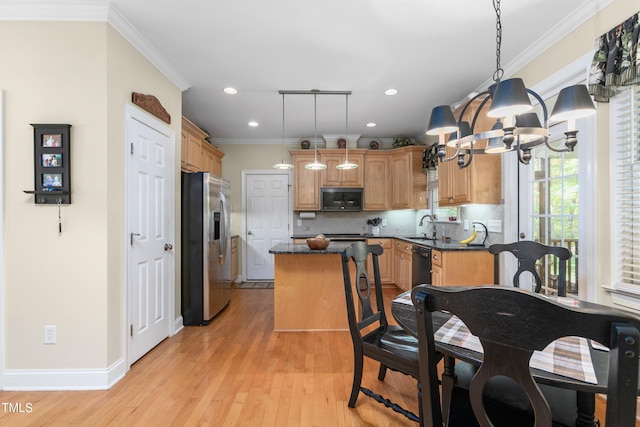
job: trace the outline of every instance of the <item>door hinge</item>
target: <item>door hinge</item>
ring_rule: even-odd
[[[133,337],[133,324],[131,324],[130,327],[130,336]]]
[[[134,153],[134,145],[132,142],[130,145],[130,154],[133,155]]]

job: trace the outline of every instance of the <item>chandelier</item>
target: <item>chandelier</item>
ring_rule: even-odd
[[[450,106],[442,105],[433,108],[426,134],[438,136],[437,155],[441,162],[456,160],[461,169],[470,166],[474,155],[516,151],[518,159],[521,163],[528,164],[531,158],[531,150],[535,147],[543,145],[555,152],[572,152],[577,144],[577,131],[575,127],[575,120],[595,113],[595,107],[585,85],[576,85],[562,88],[550,116],[543,100],[537,93],[526,87],[521,78],[502,79],[504,72],[500,63],[500,55],[502,36],[502,27],[500,15],[500,0],[492,0],[496,16],[496,70],[493,75],[494,83],[486,90],[474,96],[463,105],[456,121]],[[549,120],[560,122],[566,121],[569,129],[565,132],[564,147],[553,147],[549,141]],[[497,119],[491,129],[487,131],[475,132],[475,126],[478,118],[487,105],[486,116]],[[542,124],[536,113],[530,111],[533,107],[531,103],[530,96],[536,99],[542,110]],[[446,146],[454,147],[457,151],[451,156],[446,158]],[[467,110],[473,113],[471,123],[462,120]],[[475,146],[477,141],[487,140],[486,147],[480,148]],[[451,134],[447,143],[444,137]]]

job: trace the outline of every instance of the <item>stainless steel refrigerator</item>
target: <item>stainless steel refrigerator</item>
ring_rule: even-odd
[[[182,173],[182,256],[181,260],[182,304],[183,324],[188,325],[205,325],[229,303],[231,286],[230,271],[230,186],[228,181],[208,173]]]

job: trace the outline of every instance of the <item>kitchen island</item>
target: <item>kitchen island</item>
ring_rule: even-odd
[[[348,330],[348,326],[341,258],[341,253],[353,242],[331,242],[325,250],[312,250],[305,244],[291,244],[281,243],[271,248],[269,252],[274,254],[275,273],[274,278],[274,331],[313,331]]]

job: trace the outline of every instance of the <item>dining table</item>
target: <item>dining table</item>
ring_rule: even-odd
[[[599,425],[595,419],[595,395],[599,393],[607,394],[608,368],[608,348],[587,340],[595,377],[593,382],[584,381],[533,367],[531,369],[532,375],[537,383],[574,390],[577,392],[577,411],[576,426],[583,427],[594,427]],[[411,298],[411,290],[400,293],[394,298],[391,305],[392,315],[399,325],[410,334],[417,338],[417,323],[415,310]],[[445,356],[445,373],[452,373],[454,360],[460,360],[478,366],[482,365],[483,353],[473,349],[439,341],[436,333],[435,345],[437,350]],[[452,314],[434,311],[433,316],[433,330],[437,331],[451,320]],[[567,297],[565,300],[571,300],[575,306],[586,308],[610,308],[601,305]]]

